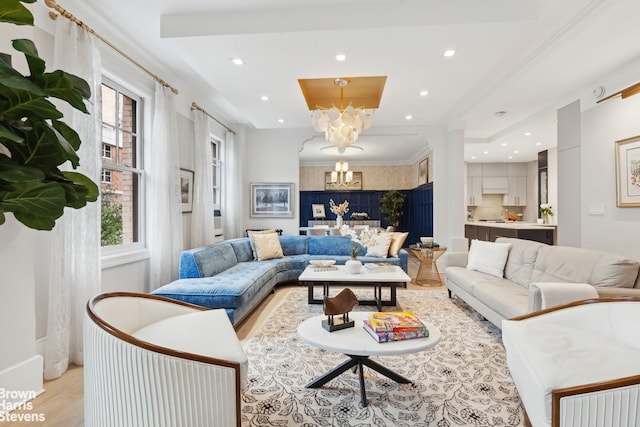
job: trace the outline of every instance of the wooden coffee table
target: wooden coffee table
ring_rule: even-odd
[[[374,300],[359,300],[359,304],[364,305],[375,305],[380,312],[383,306],[396,306],[396,286],[399,284],[405,284],[411,281],[411,277],[407,275],[401,267],[395,266],[392,271],[369,272],[363,268],[361,273],[355,274],[350,274],[346,272],[344,265],[335,266],[334,270],[319,269],[310,265],[303,272],[299,277],[298,280],[307,284],[308,288],[308,304],[322,304],[324,296],[329,296],[329,290],[330,286],[345,285],[373,286],[374,292]],[[314,297],[314,286],[323,285],[323,299],[318,299]],[[382,287],[390,287],[390,298],[387,300],[382,300]]]
[[[435,346],[441,340],[441,331],[431,323],[423,322],[429,331],[429,337],[394,342],[378,343],[363,329],[363,320],[368,318],[368,312],[350,312],[349,317],[356,322],[354,327],[332,332],[327,332],[320,323],[327,317],[323,315],[313,317],[302,322],[298,328],[298,335],[302,341],[322,349],[347,355],[349,359],[305,386],[307,388],[319,388],[342,373],[351,368],[357,368],[359,372],[359,377],[361,400],[362,406],[367,406],[367,402],[363,370],[364,365],[394,381],[401,383],[410,383],[410,380],[370,359],[370,356],[385,356],[409,354],[426,350]]]

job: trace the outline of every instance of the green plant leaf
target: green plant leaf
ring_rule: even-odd
[[[47,96],[47,92],[42,88],[24,76],[12,67],[10,61],[9,63],[5,60],[0,60],[0,86],[4,86],[16,90],[30,91],[35,96]]]
[[[75,108],[84,113],[88,113],[83,98],[83,93],[74,87],[74,82],[70,79],[68,74],[60,70],[57,70],[51,73],[46,73],[36,78],[36,83],[43,87],[48,95],[66,101]]]
[[[0,22],[12,23],[18,25],[33,25],[33,16],[31,13],[22,3],[33,3],[37,0],[2,0],[3,5],[0,11]]]
[[[24,91],[18,91],[13,90],[9,91],[2,91],[5,93],[10,92],[9,96],[0,102],[0,106],[2,106],[2,114],[4,118],[19,120],[27,116],[43,120],[48,119],[59,119],[64,116],[51,102],[40,96],[34,97],[30,92]]]
[[[6,220],[5,216],[3,212],[0,212],[0,225],[4,224]]]
[[[57,120],[52,122],[53,127],[64,139],[73,149],[77,151],[81,145],[81,141],[79,136],[76,131],[70,127],[65,123]]]
[[[65,178],[72,182],[77,193],[81,193],[82,199],[82,206],[86,205],[86,202],[92,202],[96,201],[99,195],[100,191],[98,186],[90,179],[86,176],[80,173],[72,171],[64,171],[63,174]]]
[[[2,162],[0,165],[0,180],[12,183],[21,182],[41,182],[45,177],[44,173],[39,169],[16,164]]]
[[[4,137],[5,138],[14,142],[20,143],[24,141],[24,140],[21,136],[17,135],[8,128],[2,124],[0,122],[0,139],[1,141]]]
[[[32,40],[26,39],[15,39],[12,43],[13,47],[18,51],[24,53],[32,76],[41,75],[45,72],[45,61],[39,57],[37,49],[35,45]]]
[[[59,218],[63,213],[65,202],[65,193],[62,187],[57,183],[39,183],[35,185],[29,184],[17,184],[14,191],[0,193],[0,204],[3,210],[12,212],[16,218],[18,220],[29,227],[40,230],[51,230],[55,224],[55,219]]]

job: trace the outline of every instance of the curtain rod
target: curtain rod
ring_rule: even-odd
[[[621,96],[623,100],[624,99],[630,96],[636,95],[636,94],[640,93],[640,82],[635,84],[610,95],[604,98],[597,101],[597,103],[599,103],[605,101],[614,97]]]
[[[203,107],[199,106],[196,102],[192,102],[191,108],[192,112],[194,109],[202,112],[212,119],[218,123],[230,132],[236,135],[236,132],[232,129],[207,112]]]
[[[160,78],[158,76],[123,52],[103,37],[97,33],[91,28],[78,19],[72,14],[57,4],[55,0],[45,0],[45,4],[50,8],[54,9],[61,15],[76,24],[90,33],[135,65],[148,74],[156,81],[171,90],[174,94],[178,94],[180,92],[168,83]],[[53,12],[49,12],[50,18],[54,20],[59,16]]]

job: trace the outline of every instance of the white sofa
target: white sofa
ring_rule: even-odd
[[[581,301],[545,310],[502,322],[502,337],[506,352],[507,364],[525,409],[530,425],[537,427],[640,427],[640,327],[640,298],[627,297],[626,299],[597,299]]]
[[[84,337],[84,390],[85,426],[134,427],[163,427],[186,426],[199,427],[222,426],[240,426],[240,389],[246,385],[248,360],[224,309],[213,310],[152,295],[122,292],[97,295],[89,301],[85,318]]]
[[[495,243],[472,241],[468,258],[458,257],[459,265],[448,265],[445,271],[445,283],[450,296],[454,295],[463,300],[496,326],[501,327],[502,320],[515,317],[547,307],[596,296],[640,295],[639,262],[618,255],[580,248],[548,245],[528,240],[509,238],[498,238]],[[466,268],[483,263],[492,264],[490,269],[478,268],[491,273]],[[508,248],[504,259],[500,265],[500,254],[504,254],[505,244]]]

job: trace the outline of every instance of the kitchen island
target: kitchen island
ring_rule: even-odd
[[[494,242],[499,237],[506,237],[517,238],[536,241],[551,245],[555,245],[557,241],[557,226],[553,225],[545,224],[530,223],[518,221],[497,222],[491,221],[473,221],[465,223],[465,237],[470,240],[475,239]]]

